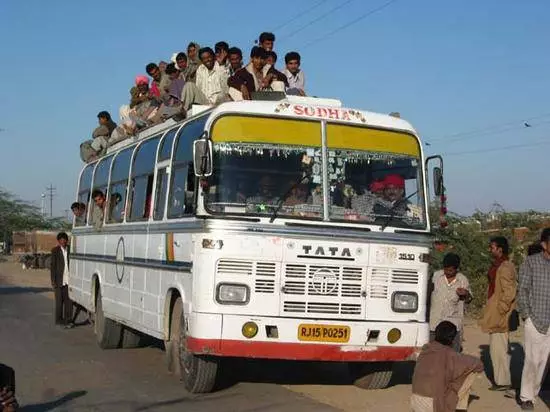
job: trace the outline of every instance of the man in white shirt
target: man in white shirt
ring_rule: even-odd
[[[206,97],[211,105],[215,105],[223,102],[228,101],[228,87],[227,82],[229,75],[228,71],[224,67],[220,66],[216,60],[214,51],[208,47],[204,47],[199,52],[199,57],[202,63],[197,70],[196,75],[196,84],[199,89]]]
[[[51,264],[50,268],[51,278],[51,285],[54,291],[55,299],[55,323],[58,325],[69,325],[72,321],[73,304],[69,297],[68,291],[69,277],[69,254],[68,235],[64,232],[60,232],[57,236],[58,246],[52,249],[51,256]]]
[[[305,96],[305,77],[304,73],[300,68],[301,61],[301,57],[299,53],[295,52],[290,52],[285,55],[285,60],[286,68],[284,72],[288,80],[289,85],[287,90],[287,94],[298,95]]]
[[[430,313],[429,321],[430,325],[431,341],[434,338],[437,325],[444,321],[451,321],[456,327],[458,332],[452,346],[457,352],[461,351],[462,336],[464,312],[464,303],[469,303],[472,299],[468,278],[458,271],[460,266],[460,257],[453,253],[449,253],[444,256],[443,263],[443,269],[435,272],[432,279],[432,284],[430,285],[433,289],[431,296]]]

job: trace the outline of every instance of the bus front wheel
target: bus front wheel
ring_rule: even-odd
[[[94,330],[99,347],[103,349],[114,349],[119,347],[121,339],[122,329],[121,325],[117,322],[105,317],[102,307],[102,299],[101,290],[98,290],[97,294],[94,326]]]
[[[173,306],[171,317],[169,341],[165,341],[165,346],[168,368],[172,373],[183,381],[186,389],[192,393],[210,393],[214,388],[218,371],[218,362],[215,358],[197,355],[188,352],[186,342],[187,338],[183,310],[182,300],[179,296]]]
[[[354,385],[361,388],[370,390],[387,388],[389,386],[393,373],[392,362],[382,362],[362,363],[350,362],[348,365],[350,375],[354,382]]]

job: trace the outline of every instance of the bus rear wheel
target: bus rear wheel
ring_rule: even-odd
[[[363,389],[371,390],[387,388],[389,386],[393,373],[392,363],[388,362],[382,362],[362,363],[350,362],[348,365],[350,375],[354,382],[354,385]]]
[[[171,316],[169,341],[165,341],[166,358],[169,371],[184,382],[185,388],[192,393],[210,393],[215,387],[218,370],[218,360],[211,357],[196,355],[188,352],[186,342],[187,340],[185,322],[183,314],[183,306],[181,297],[178,297],[174,304]]]
[[[94,319],[94,331],[96,335],[96,340],[100,348],[105,349],[114,349],[119,347],[121,339],[122,329],[121,325],[117,322],[105,317],[102,307],[102,299],[101,290],[98,290],[96,300],[96,307]]]

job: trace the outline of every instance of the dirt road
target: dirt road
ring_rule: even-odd
[[[344,365],[324,364],[293,366],[285,365],[281,366],[268,362],[263,364],[254,372],[249,372],[241,381],[258,382],[262,389],[251,389],[265,391],[266,396],[278,394],[284,398],[283,394],[275,391],[285,388],[312,400],[312,405],[324,404],[346,412],[366,411],[371,412],[383,410],[394,411],[408,411],[408,402],[410,394],[410,385],[414,364],[403,364],[397,368],[391,387],[385,390],[367,391],[351,385]],[[0,265],[0,282],[20,287],[32,288],[35,293],[51,299],[53,294],[49,291],[49,276],[46,271],[32,270],[22,270],[18,264],[3,261]],[[501,394],[488,391],[490,384],[486,376],[482,374],[474,385],[469,411],[500,412],[520,410],[514,400],[506,398]],[[465,327],[465,339],[464,346],[465,352],[483,358],[488,375],[492,374],[488,357],[488,337],[479,330],[473,321],[468,321]],[[519,387],[523,354],[520,331],[511,335],[512,365],[512,372],[515,385]],[[537,411],[550,411],[550,392],[543,392],[543,400],[538,400],[536,407]],[[288,398],[289,404],[279,403],[280,409],[271,407],[271,410],[295,410],[301,402],[292,398]],[[160,349],[147,348],[142,350],[160,352]],[[273,373],[266,373],[266,369],[273,367]],[[251,410],[242,405],[243,409],[238,408],[234,410]],[[304,410],[308,410],[309,404],[304,404]],[[245,393],[252,390],[245,386]],[[155,356],[161,358],[159,353]]]

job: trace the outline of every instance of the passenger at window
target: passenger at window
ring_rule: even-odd
[[[234,101],[250,100],[252,93],[269,87],[274,91],[284,91],[288,83],[285,75],[266,63],[266,54],[265,50],[256,46],[251,49],[251,62],[246,66],[238,71],[227,81],[230,88],[229,94]]]
[[[300,205],[308,203],[308,186],[305,184],[300,184],[293,188],[290,194],[287,198],[284,203],[285,206],[293,206]],[[291,187],[297,182],[293,181],[289,182],[289,186]]]
[[[95,230],[100,230],[103,224],[104,213],[105,203],[105,197],[104,193],[100,190],[95,189],[92,193],[92,198],[94,202],[94,205],[92,213],[92,224]]]
[[[259,39],[259,43],[260,47],[267,51],[271,51],[274,49],[275,35],[272,33],[268,32],[264,32],[260,34]]]
[[[150,92],[154,96],[160,98],[163,102],[168,96],[168,89],[170,85],[170,80],[168,76],[154,63],[149,63],[146,67],[146,71],[148,75],[153,79]]]
[[[224,69],[227,73],[227,75],[229,78],[231,66],[228,58],[229,52],[229,47],[228,43],[224,41],[219,41],[221,42],[216,43],[214,48],[215,52],[216,60],[222,69]]]
[[[247,204],[254,204],[259,205],[264,204],[276,204],[278,201],[278,197],[275,196],[274,191],[275,183],[273,179],[270,175],[265,175],[261,177],[259,183],[259,187],[258,191],[256,195],[252,197],[247,199]],[[260,205],[258,211],[265,211]]]
[[[300,69],[301,61],[301,57],[299,53],[295,52],[290,52],[285,55],[285,63],[286,67],[284,71],[288,81],[288,85],[287,94],[305,96],[305,77],[304,72]]]
[[[189,82],[196,82],[196,72],[201,63],[198,57],[198,52],[200,49],[200,45],[195,42],[190,42],[187,48],[187,67],[184,72],[185,80]]]
[[[75,202],[71,204],[71,210],[75,217],[77,225],[79,226],[85,224],[86,218],[86,205],[83,203],[79,202]]]
[[[243,57],[241,49],[240,49],[236,47],[231,47],[228,52],[228,57],[230,64],[230,75],[233,76],[237,70],[241,69],[243,64],[242,61]]]
[[[202,63],[197,70],[196,79],[196,84],[200,90],[206,97],[211,105],[215,105],[227,101],[227,96],[228,88],[227,84],[228,76],[228,72],[216,61],[214,52],[210,47],[206,47],[199,50],[199,57]]]

